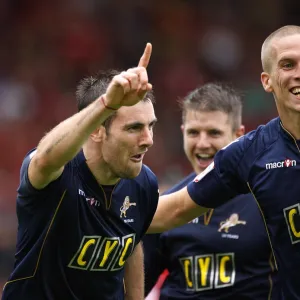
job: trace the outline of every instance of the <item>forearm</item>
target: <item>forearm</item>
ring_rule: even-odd
[[[186,187],[178,191],[168,195],[162,196],[159,198],[158,205],[156,212],[147,233],[158,233],[166,231],[185,224],[197,217],[205,213],[209,209],[200,206],[195,203],[190,197],[187,191]]]
[[[136,247],[132,255],[127,259],[125,267],[125,274],[124,278],[125,284],[125,300],[140,300],[144,299],[144,260],[143,249],[140,241],[140,243]]]
[[[62,167],[78,153],[83,144],[94,130],[101,125],[101,124],[107,117],[113,113],[113,111],[106,109],[101,101],[98,99],[78,113],[67,119],[58,125],[52,130],[42,139],[37,148],[37,152],[35,156],[35,160],[41,160],[41,165],[47,166],[48,170],[56,170]]]

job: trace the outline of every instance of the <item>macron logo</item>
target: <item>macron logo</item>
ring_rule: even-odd
[[[285,159],[284,161],[268,163],[266,165],[266,169],[274,169],[288,167],[292,167],[296,166],[296,160]]]

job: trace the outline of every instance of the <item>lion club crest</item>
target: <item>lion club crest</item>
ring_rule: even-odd
[[[126,196],[124,200],[123,204],[120,209],[120,217],[123,218],[121,217],[126,217],[126,213],[127,211],[130,207],[131,206],[136,206],[136,203],[131,203],[130,200],[129,196]]]
[[[228,233],[229,228],[240,224],[245,225],[246,225],[246,221],[240,220],[239,219],[239,215],[235,213],[233,214],[231,214],[229,218],[224,221],[221,222],[219,227],[218,232],[222,232],[220,231],[224,230],[224,232]]]

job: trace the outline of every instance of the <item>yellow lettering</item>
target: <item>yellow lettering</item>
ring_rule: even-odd
[[[128,238],[126,241],[125,246],[120,257],[119,261],[119,265],[122,266],[126,263],[125,262],[124,258],[128,250],[130,244],[132,244],[133,240],[132,238]]]
[[[225,256],[221,258],[220,263],[220,281],[224,283],[229,283],[230,281],[230,276],[226,276],[226,267],[225,269],[226,262],[230,260],[229,256]]]
[[[91,239],[87,241],[82,248],[82,249],[78,257],[77,262],[79,266],[85,266],[87,263],[88,262],[83,260],[83,259],[86,253],[88,248],[92,245],[95,244],[96,240],[95,239]]]
[[[107,260],[110,254],[113,250],[118,244],[118,242],[119,241],[115,240],[112,242],[113,241],[108,240],[105,245],[105,248],[102,260],[99,265],[99,267],[103,267]]]
[[[192,288],[193,286],[193,282],[190,280],[189,275],[189,269],[191,264],[189,260],[185,260],[184,263],[184,270],[187,286],[188,284],[188,287]]]
[[[293,218],[294,216],[297,212],[298,211],[294,208],[290,210],[288,216],[289,214],[289,223],[292,231],[295,237],[299,238],[300,236],[300,232],[296,230],[294,222],[294,218]]]
[[[199,261],[199,266],[201,274],[201,284],[202,286],[206,286],[207,284],[207,278],[208,270],[210,263],[210,257],[206,257],[204,258],[200,258]]]

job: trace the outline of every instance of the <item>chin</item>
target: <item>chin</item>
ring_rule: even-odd
[[[138,168],[136,165],[136,167],[129,169],[128,169],[119,177],[123,178],[130,179],[136,178],[140,173],[142,168],[142,166],[141,164]]]
[[[198,168],[196,170],[197,175],[198,174],[202,173],[205,169],[200,168],[202,169]]]
[[[133,174],[131,178],[135,178],[136,177],[140,174],[142,168],[142,164],[140,167],[136,168],[133,170]]]
[[[204,169],[199,167],[198,163],[197,163],[193,165],[193,169],[197,175],[198,174],[199,174],[205,170],[205,167]]]

